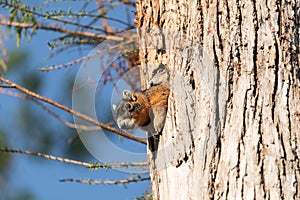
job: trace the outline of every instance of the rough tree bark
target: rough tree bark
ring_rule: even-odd
[[[255,0],[239,1],[213,0],[209,1],[197,0],[138,0],[136,21],[139,31],[143,81],[146,83],[151,77],[152,64],[163,63],[171,70],[171,90],[167,120],[156,155],[150,154],[153,199],[300,199],[299,145],[300,141],[300,101],[299,38],[300,30],[299,1],[293,0],[284,1],[280,0],[272,1]]]

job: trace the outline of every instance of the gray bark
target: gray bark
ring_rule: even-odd
[[[162,62],[171,70],[171,91],[167,118],[163,134],[160,139],[157,155],[150,154],[153,199],[296,199],[300,198],[299,146],[300,142],[300,117],[299,22],[299,1],[264,1],[260,0],[238,1],[195,1],[179,0],[175,1],[151,0],[137,1],[137,26],[139,27],[142,82],[147,85],[153,67]]]

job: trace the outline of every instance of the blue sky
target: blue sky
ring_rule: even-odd
[[[145,190],[149,190],[149,182],[145,182],[136,184],[134,183],[123,186],[119,185],[113,186],[91,185],[87,185],[75,183],[60,183],[59,180],[65,178],[110,180],[115,179],[127,179],[131,174],[115,170],[107,170],[92,171],[79,166],[75,166],[25,155],[13,155],[9,172],[7,176],[8,183],[3,194],[8,193],[12,194],[23,191],[29,191],[38,199],[73,199],[75,200],[85,198],[108,199],[133,199],[138,196],[141,196]],[[64,91],[64,85],[69,79],[73,79],[76,73],[79,68],[77,67],[48,72],[49,73],[38,72],[38,68],[45,66],[60,64],[67,62],[88,54],[88,51],[66,53],[57,56],[51,59],[47,59],[52,52],[46,43],[57,36],[51,32],[39,31],[29,44],[26,39],[21,42],[21,48],[29,53],[29,60],[28,65],[21,70],[10,71],[4,76],[18,83],[21,77],[21,73],[40,73],[44,82],[43,87],[38,92],[45,96],[60,102],[70,94]],[[18,111],[18,105],[23,104],[28,105],[33,103],[0,94],[0,127],[9,133],[9,139],[10,147],[18,149],[31,150],[30,142],[26,141],[26,136],[21,127],[16,126],[14,122],[15,115]],[[115,142],[121,148],[125,147],[129,145],[139,152],[145,151],[145,147],[125,139],[120,141],[118,137],[115,137]],[[12,36],[5,42],[8,49],[13,50],[16,46],[14,36]],[[48,116],[47,126],[63,126],[57,120],[50,116]],[[111,13],[116,17],[124,18],[125,13],[118,10]],[[61,145],[65,142],[63,133],[54,133],[56,138],[62,137]],[[61,157],[59,147],[53,152],[42,152],[54,154]],[[87,155],[84,161],[95,161],[95,158],[91,155]],[[59,111],[60,116],[64,118],[70,115]],[[78,3],[78,8],[81,8],[82,4]],[[73,4],[73,9],[76,9],[76,4]],[[105,88],[101,91],[105,93]],[[40,108],[41,113],[45,114]],[[57,7],[57,4],[53,5]]]

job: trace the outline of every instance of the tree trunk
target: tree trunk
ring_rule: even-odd
[[[209,1],[169,0],[138,0],[137,5],[137,14],[136,23],[139,28],[142,82],[149,81],[154,66],[163,63],[170,69],[170,81],[171,87],[167,119],[156,153],[150,153],[153,199],[300,199],[299,147],[300,143],[300,114],[299,21],[299,1],[265,1],[259,0],[237,1],[213,0]]]

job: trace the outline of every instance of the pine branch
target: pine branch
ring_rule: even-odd
[[[106,32],[102,29],[100,29],[96,27],[91,26],[83,25],[82,24],[67,20],[56,18],[55,16],[43,14],[20,6],[17,6],[13,4],[7,3],[9,2],[4,2],[3,4],[4,6],[8,6],[18,10],[33,14],[37,16],[42,17],[44,18],[53,20],[64,24],[68,24],[73,25],[77,27],[82,27],[80,28],[95,30],[103,32]]]

